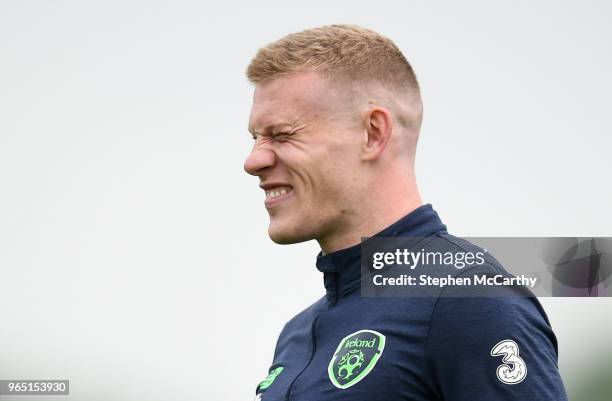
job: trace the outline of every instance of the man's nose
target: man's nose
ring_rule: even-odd
[[[244,170],[251,175],[258,176],[266,169],[274,166],[276,157],[273,151],[255,146],[245,161],[244,166]]]

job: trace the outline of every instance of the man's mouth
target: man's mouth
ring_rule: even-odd
[[[266,196],[265,203],[265,207],[269,208],[287,199],[291,196],[293,192],[293,188],[289,186],[275,186],[277,187],[266,188],[265,191]]]

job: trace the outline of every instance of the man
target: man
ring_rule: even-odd
[[[473,245],[450,235],[431,206],[422,204],[417,187],[414,168],[416,146],[422,119],[422,104],[417,80],[409,63],[390,40],[370,30],[354,26],[333,25],[292,34],[259,50],[246,71],[255,88],[249,128],[255,142],[244,166],[248,173],[258,177],[270,218],[269,237],[280,245],[316,239],[322,248],[315,265],[323,272],[326,295],[286,324],[278,340],[272,364],[265,380],[257,386],[256,397],[264,401],[399,400],[473,400],[566,400],[566,396],[558,373],[556,340],[544,312],[535,298],[518,297],[456,298],[442,295],[423,297],[361,297],[360,292],[361,239],[367,237],[417,237],[431,240],[426,247],[454,251],[479,250]],[[488,255],[484,265],[469,268],[498,273],[501,267]]]

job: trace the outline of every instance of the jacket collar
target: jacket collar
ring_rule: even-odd
[[[360,282],[361,262],[361,243],[323,256],[321,251],[317,256],[316,265],[317,269],[324,273],[324,282],[328,301],[335,303],[338,298],[343,296],[351,290],[357,287]],[[437,213],[429,203],[418,208],[375,235],[373,237],[427,237],[437,233],[446,232],[446,227],[440,219]]]

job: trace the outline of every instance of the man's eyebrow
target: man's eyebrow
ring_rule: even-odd
[[[276,123],[265,126],[264,126],[262,131],[260,132],[250,127],[248,129],[249,133],[251,133],[251,135],[268,135],[272,132],[276,130],[285,129],[293,129],[297,126],[296,125],[295,123],[285,122],[279,122],[281,123]]]

